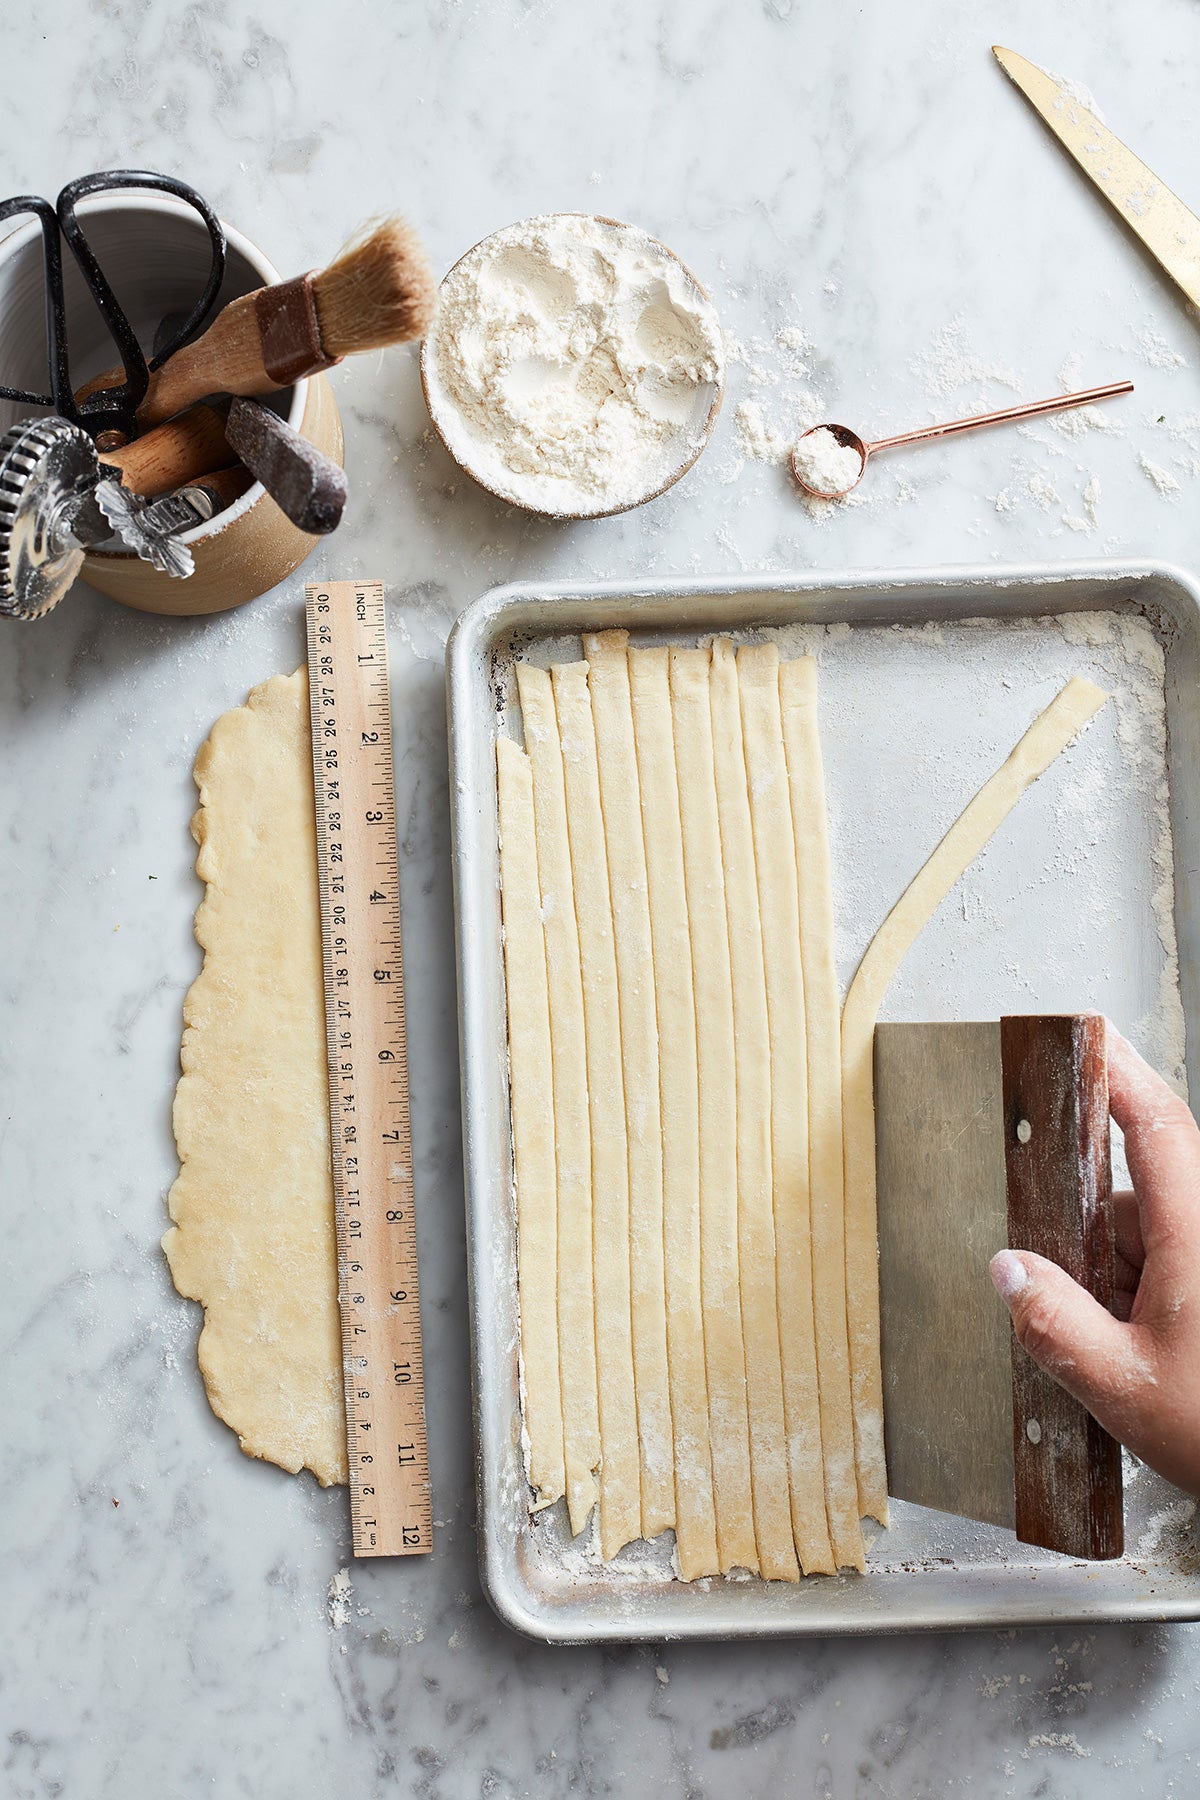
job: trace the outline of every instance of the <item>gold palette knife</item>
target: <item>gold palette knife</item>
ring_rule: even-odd
[[[1200,306],[1200,220],[1142,161],[1119,140],[1068,85],[1009,49],[993,45],[993,53],[1004,70],[1092,182],[1193,304]]]

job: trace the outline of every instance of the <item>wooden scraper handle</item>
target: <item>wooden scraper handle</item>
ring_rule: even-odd
[[[233,464],[237,455],[226,440],[224,412],[202,403],[114,451],[100,453],[101,467],[115,469],[126,487],[145,498],[157,497],[192,480]]]
[[[1105,1025],[1101,1015],[1007,1016],[1000,1020],[1009,1247],[1036,1253],[1058,1264],[1110,1311],[1116,1282]],[[1080,1404],[1034,1362],[1013,1336],[1012,1345],[1015,1518],[1017,1539],[1081,1558],[1106,1560],[1123,1554],[1121,1447]]]

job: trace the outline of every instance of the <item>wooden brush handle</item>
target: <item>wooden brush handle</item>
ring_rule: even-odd
[[[1098,1015],[1005,1017],[1000,1020],[1009,1246],[1038,1253],[1059,1265],[1110,1310],[1116,1282],[1105,1027]],[[1015,1516],[1017,1539],[1080,1558],[1118,1558],[1123,1552],[1121,1448],[1074,1398],[1034,1363],[1014,1337],[1012,1341]]]
[[[197,477],[228,466],[236,458],[225,437],[225,420],[222,412],[202,404],[152,430],[122,448],[100,454],[101,465],[117,470],[124,485],[144,497],[152,498],[172,490]]]
[[[136,415],[143,426],[158,423],[209,394],[222,393],[249,397],[271,392],[333,366],[340,358],[328,356],[322,348],[313,292],[311,273],[240,296],[228,304],[202,336],[179,350],[150,379],[150,385]]]

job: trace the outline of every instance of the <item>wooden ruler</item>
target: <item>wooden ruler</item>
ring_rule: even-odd
[[[353,1545],[356,1556],[411,1554],[433,1549],[418,1288],[385,607],[383,583],[342,581],[306,586],[307,621],[319,891],[322,924],[331,1128]]]

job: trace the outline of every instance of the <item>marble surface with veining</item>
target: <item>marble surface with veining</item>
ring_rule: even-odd
[[[1161,177],[1200,208],[1195,139],[1200,13],[1193,0],[818,5],[815,0],[561,0],[205,0],[48,0],[0,22],[5,190],[50,193],[88,169],[140,164],[187,176],[286,273],[322,263],[361,219],[400,206],[417,222],[440,271],[487,231],[534,211],[594,208],[664,236],[709,285],[733,347],[728,398],[711,448],[677,490],[621,519],[557,528],[495,503],[456,472],[429,432],[411,351],[372,355],[335,372],[352,492],[344,524],[301,572],[252,606],[202,622],[142,617],[80,587],[45,621],[0,632],[3,818],[0,1085],[4,1374],[0,1791],[13,1800],[352,1795],[1001,1796],[1101,1800],[1200,1793],[1200,1627],[1138,1626],[751,1645],[549,1648],[514,1638],[489,1611],[476,1572],[442,658],[453,616],[487,586],[514,578],[692,574],[1152,555],[1190,567],[1200,562],[1200,321],[1060,153],[988,54],[997,40],[1079,80]],[[169,1124],[183,996],[195,973],[191,758],[215,717],[267,675],[303,660],[303,577],[382,574],[389,584],[405,942],[436,1548],[431,1559],[350,1565],[355,1592],[344,1624],[331,1622],[326,1588],[350,1552],[345,1494],[246,1459],[208,1408],[194,1361],[199,1309],[175,1296],[158,1246],[175,1162]],[[762,450],[806,417],[830,415],[872,434],[1129,374],[1137,392],[1094,416],[964,438],[878,463],[856,503],[813,514]]]

